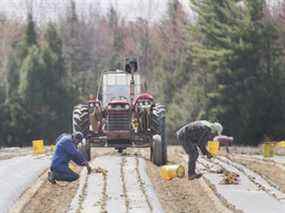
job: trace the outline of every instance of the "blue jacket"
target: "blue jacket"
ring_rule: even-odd
[[[83,166],[86,161],[86,160],[83,154],[78,151],[75,145],[72,141],[72,136],[67,134],[61,134],[56,140],[56,145],[55,152],[52,158],[51,169],[51,170],[60,172],[64,172],[69,171],[68,165],[70,160],[74,161],[77,165]]]

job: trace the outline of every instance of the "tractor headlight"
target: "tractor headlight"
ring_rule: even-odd
[[[125,109],[128,110],[130,108],[129,105],[125,105]]]

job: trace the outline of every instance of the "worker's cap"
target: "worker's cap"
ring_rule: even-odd
[[[211,132],[218,135],[222,135],[221,134],[223,130],[223,127],[220,123],[216,122],[214,123],[212,123],[210,127],[211,128]]]
[[[75,132],[72,134],[72,138],[77,141],[82,141],[84,137],[83,133],[79,132]]]

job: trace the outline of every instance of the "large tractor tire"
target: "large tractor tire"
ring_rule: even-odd
[[[161,137],[160,135],[155,135],[153,136],[152,153],[152,161],[155,165],[160,166],[165,164],[165,162],[163,160],[163,153]]]
[[[85,139],[78,145],[78,150],[83,154],[87,161],[90,161],[91,159],[91,147],[89,142]]]
[[[73,110],[73,119],[72,117],[73,125],[73,132],[82,132],[84,135],[85,136],[88,134],[89,130],[90,121],[89,120],[88,105],[81,104],[76,106],[75,106]],[[92,160],[91,159],[91,147],[89,142],[84,139],[78,146],[79,151],[83,154],[88,161]]]
[[[154,164],[158,166],[160,166],[166,164],[167,160],[167,146],[165,134],[165,108],[162,106],[160,106],[155,109],[154,108],[153,118],[152,120],[157,129],[157,134],[153,136],[153,141],[151,149],[151,159]]]
[[[72,118],[73,124],[73,132],[74,132],[78,131],[84,133],[82,134],[87,135],[89,131],[90,122],[89,120],[88,105],[84,104],[80,104],[80,105],[75,106],[73,110],[73,120]]]

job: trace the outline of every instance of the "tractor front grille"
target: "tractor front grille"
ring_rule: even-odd
[[[131,118],[129,110],[119,110],[121,111],[115,110],[117,111],[109,111],[107,117],[107,128],[105,128],[109,131],[120,130],[130,130]]]

